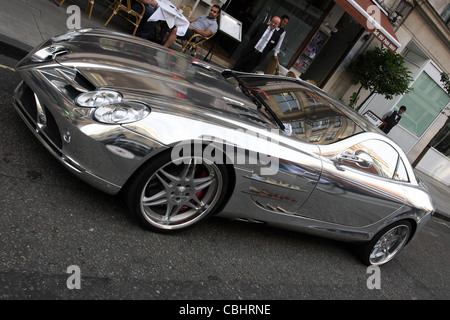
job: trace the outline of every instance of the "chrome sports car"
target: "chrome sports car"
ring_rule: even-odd
[[[100,30],[82,29],[54,37],[33,50],[16,67],[23,80],[15,91],[14,107],[42,144],[73,173],[95,187],[109,194],[123,193],[131,211],[147,226],[155,230],[168,232],[189,228],[213,214],[229,218],[270,225],[361,244],[361,256],[366,264],[382,265],[392,259],[428,221],[434,210],[431,198],[417,179],[403,151],[375,127],[341,103],[310,84],[292,78],[240,73],[229,70],[220,71],[205,63],[132,36]]]

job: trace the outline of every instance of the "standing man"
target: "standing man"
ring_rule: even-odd
[[[398,111],[391,110],[383,116],[383,120],[385,121],[385,125],[382,129],[385,134],[389,133],[392,128],[398,124],[402,117],[401,116],[406,110],[406,106],[401,106]]]
[[[249,44],[245,47],[239,58],[233,68],[233,70],[239,71],[250,72],[260,63],[261,63],[265,56],[278,44],[281,34],[278,27],[279,27],[281,20],[279,17],[275,16],[270,21],[269,25],[261,24],[257,27],[255,29],[251,35]]]
[[[281,21],[279,26],[280,38],[274,50],[274,53],[273,58],[276,60],[278,60],[278,55],[281,49],[281,46],[283,42],[286,35],[286,32],[284,28],[287,24],[289,22],[289,18],[286,14],[281,17]]]
[[[208,16],[204,15],[201,16],[196,19],[186,17],[190,23],[185,35],[179,38],[186,39],[190,39],[193,35],[197,33],[204,37],[208,37],[214,34],[218,31],[218,27],[217,18],[220,13],[220,6],[216,5],[213,5],[210,10]],[[169,47],[176,40],[177,36],[177,27],[174,27],[171,32],[168,38],[164,44],[164,47]]]

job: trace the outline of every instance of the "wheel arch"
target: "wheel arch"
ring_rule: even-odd
[[[184,141],[177,142],[162,148],[159,148],[152,153],[146,160],[142,162],[128,178],[122,187],[119,193],[122,197],[126,194],[129,187],[131,183],[144,169],[148,165],[157,157],[166,152],[171,152],[176,146],[184,143],[189,144],[194,148],[194,143],[192,140],[188,142]],[[219,213],[226,205],[231,198],[235,188],[236,182],[236,173],[231,159],[224,153],[224,157],[225,157],[223,166],[224,166],[228,175],[229,181],[228,185],[224,187],[226,187],[226,194],[222,202],[214,214]],[[201,140],[202,149],[214,142],[213,141],[209,141]]]

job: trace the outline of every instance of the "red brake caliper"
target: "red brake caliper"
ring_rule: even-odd
[[[206,169],[203,169],[203,170],[200,175],[200,178],[206,177],[207,175]],[[200,199],[204,192],[203,190],[200,190],[196,195],[198,199]],[[190,207],[186,206],[184,206],[178,211],[181,213],[188,209]],[[194,204],[194,200],[189,201],[193,204]]]

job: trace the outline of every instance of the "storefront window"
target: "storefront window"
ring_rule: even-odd
[[[441,153],[448,157],[450,157],[450,118],[449,120],[448,118],[446,123],[440,131],[434,138],[432,142],[432,147],[433,147]]]
[[[231,3],[228,11],[236,18],[241,21],[245,22],[243,29],[242,42],[231,57],[235,60],[240,56],[241,50],[248,44],[249,36],[257,25],[261,23],[268,23],[273,16],[281,16],[286,15],[290,17],[289,22],[285,28],[286,34],[281,50],[278,56],[280,64],[286,66],[291,60],[305,39],[322,16],[332,0],[299,0],[295,1],[289,0],[262,0],[257,2],[252,11],[253,18],[249,26],[248,15],[244,18],[240,12],[234,6],[241,8],[243,4],[237,1]],[[263,65],[268,65],[266,61]]]
[[[448,94],[424,71],[412,85],[413,90],[404,96],[402,98],[397,104],[398,108],[403,105],[407,107],[407,111],[402,115],[402,119],[400,125],[418,137],[421,137],[426,130],[448,104],[450,100]]]

